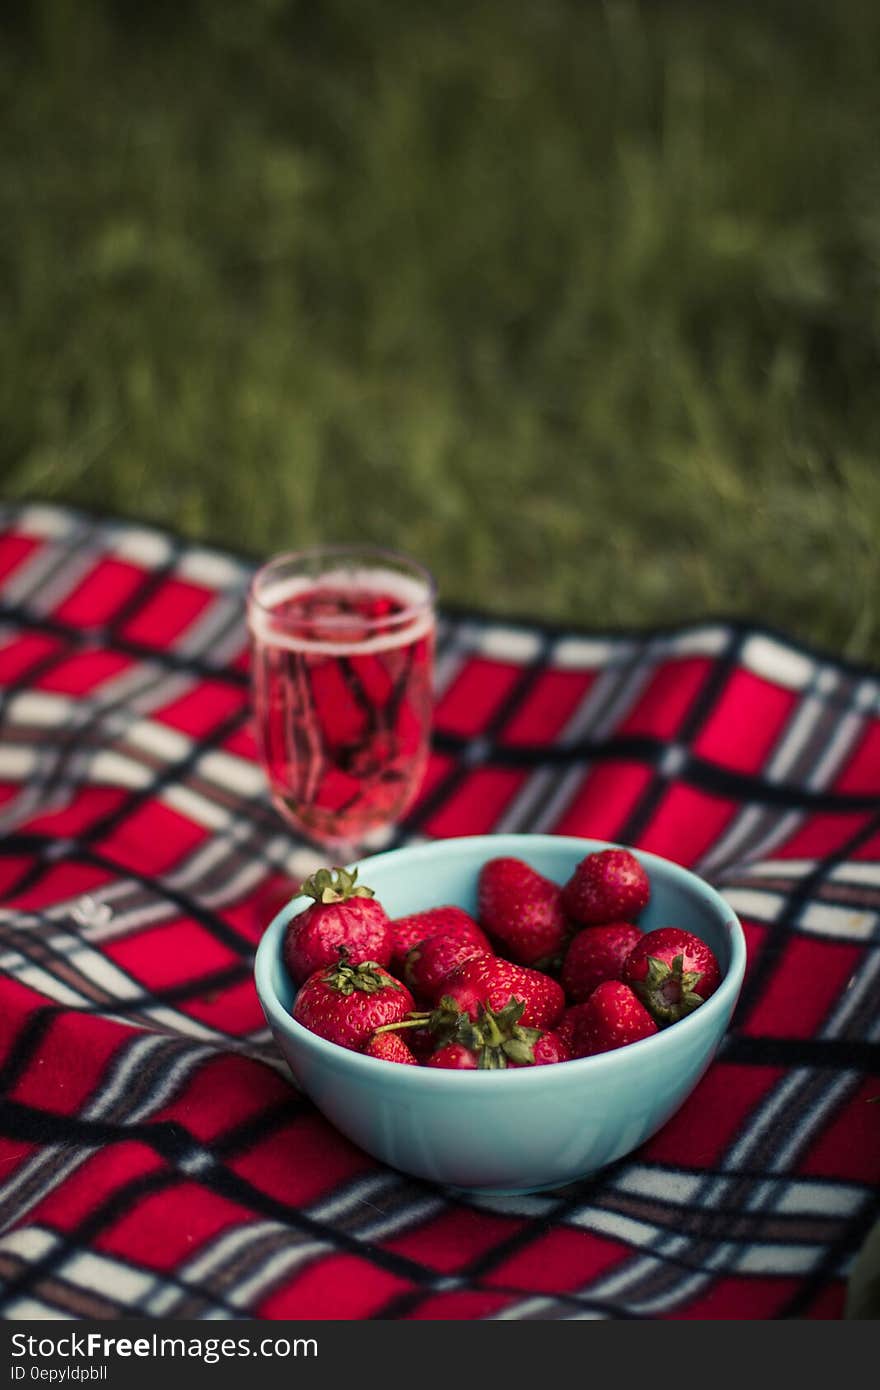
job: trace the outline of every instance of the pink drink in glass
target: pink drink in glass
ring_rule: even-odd
[[[433,582],[424,569],[403,558],[365,548],[327,548],[272,560],[255,575],[247,609],[252,641],[253,685],[258,744],[274,801],[293,827],[320,845],[356,848],[370,833],[395,823],[412,803],[422,779],[428,754],[432,712],[432,675],[435,624]]]

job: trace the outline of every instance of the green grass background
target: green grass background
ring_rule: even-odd
[[[435,570],[445,600],[588,625],[642,624],[723,612],[755,617],[854,658],[880,659],[880,7],[870,0],[757,4],[460,0],[203,0],[200,4],[6,0],[0,20],[0,496],[53,499],[157,522],[256,555],[322,540],[362,538],[415,552]]]

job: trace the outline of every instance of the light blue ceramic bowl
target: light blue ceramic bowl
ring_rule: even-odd
[[[652,884],[652,898],[639,923],[643,930],[674,924],[695,933],[712,947],[724,974],[717,992],[688,1017],[654,1036],[614,1051],[562,1064],[512,1070],[459,1072],[407,1067],[357,1054],[318,1037],[290,1017],[296,991],[282,964],[281,947],[287,922],[310,903],[298,896],[275,917],[262,938],[255,962],[256,987],[269,1025],[298,1085],[340,1131],[369,1153],[405,1172],[459,1189],[520,1193],[570,1183],[630,1152],[661,1127],[685,1100],[708,1066],[727,1030],[743,979],[746,955],[743,931],[733,911],[713,889],[689,871],[657,856],[637,851]],[[371,856],[359,864],[360,880],[372,888],[391,917],[443,904],[456,904],[474,913],[479,868],[491,856],[517,856],[560,884],[566,881],[577,862],[590,852],[611,847],[607,842],[559,836],[501,834],[448,839]]]

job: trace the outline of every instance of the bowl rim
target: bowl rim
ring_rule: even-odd
[[[379,852],[348,864],[349,869],[357,867],[362,878],[368,883],[367,867],[380,860],[384,865],[401,858],[411,860],[455,857],[463,845],[513,854],[518,847],[526,859],[528,847],[567,848],[585,855],[606,849],[629,849],[650,873],[652,864],[698,893],[721,915],[727,931],[730,959],[718,989],[697,1010],[658,1033],[619,1048],[552,1066],[457,1071],[452,1069],[405,1066],[348,1049],[321,1037],[299,1023],[282,1003],[271,981],[271,967],[280,955],[283,933],[288,921],[311,901],[299,893],[277,912],[265,930],[257,948],[253,971],[257,992],[268,1022],[290,1034],[300,1047],[344,1068],[362,1069],[365,1080],[384,1074],[398,1076],[401,1088],[414,1087],[421,1091],[445,1090],[465,1084],[491,1088],[522,1086],[539,1075],[542,1084],[564,1084],[564,1078],[589,1078],[638,1061],[648,1049],[660,1050],[673,1034],[681,1045],[690,1034],[711,1032],[717,1015],[733,1014],[744,976],[747,956],[745,934],[736,913],[716,889],[691,870],[662,856],[619,842],[576,836],[529,833],[499,833],[445,838]],[[505,852],[497,849],[502,843],[509,847]]]

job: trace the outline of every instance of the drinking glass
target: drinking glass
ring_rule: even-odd
[[[335,851],[338,863],[354,857],[373,834],[396,823],[412,803],[422,780],[428,755],[432,714],[432,678],[435,631],[435,583],[426,569],[409,558],[367,546],[324,546],[276,557],[258,569],[249,589],[247,611],[252,651],[252,681],[258,745],[273,801],[291,827],[314,844]]]

